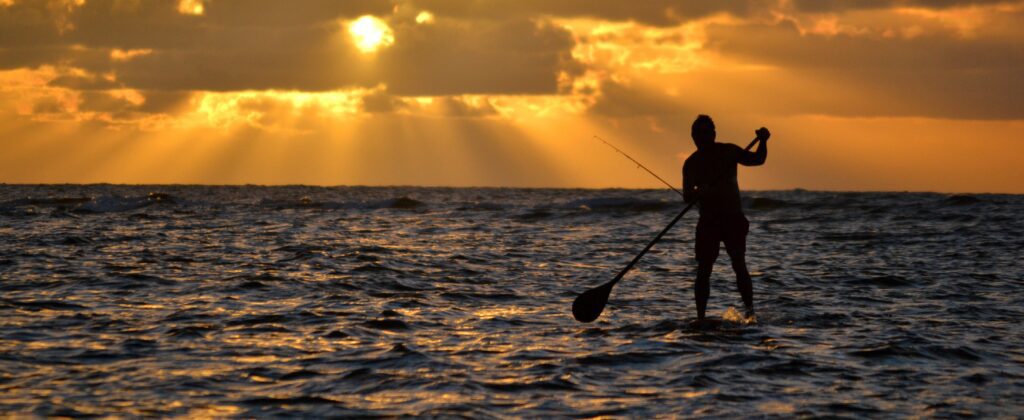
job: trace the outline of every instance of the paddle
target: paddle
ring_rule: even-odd
[[[612,289],[637,262],[694,206],[699,201],[699,197],[690,203],[626,266],[622,269],[614,279],[602,285],[583,292],[574,301],[572,307],[573,316],[577,321],[587,323],[594,321],[599,317],[606,305]],[[756,138],[744,149],[748,151],[758,142]]]

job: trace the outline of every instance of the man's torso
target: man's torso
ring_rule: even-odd
[[[696,151],[686,160],[683,170],[687,182],[697,186],[699,194],[699,210],[702,218],[742,214],[742,209],[737,178],[737,165],[742,149],[733,144],[715,143],[712,147]]]

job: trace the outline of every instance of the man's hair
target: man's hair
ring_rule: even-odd
[[[713,121],[710,116],[703,114],[699,114],[696,118],[693,123],[691,129],[691,136],[696,140],[698,133],[710,131],[710,130],[714,129],[714,125]]]

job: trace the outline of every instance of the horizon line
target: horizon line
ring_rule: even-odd
[[[162,187],[251,187],[272,188],[295,187],[338,188],[402,188],[425,189],[500,189],[533,190],[617,190],[652,191],[662,190],[668,193],[673,192],[665,188],[654,188],[618,187],[583,187],[507,186],[485,185],[470,186],[393,184],[391,185],[349,184],[279,184],[231,183],[221,184],[176,183],[114,183],[110,182],[80,183],[43,182],[39,183],[11,183],[0,181],[0,186],[89,186]],[[1024,195],[1024,192],[941,191],[916,190],[854,190],[832,189],[817,189],[798,187],[791,188],[763,189],[741,189],[740,192],[796,192],[829,193],[898,193],[921,194],[956,195],[970,194],[975,195]]]

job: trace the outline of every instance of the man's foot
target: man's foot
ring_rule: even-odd
[[[744,311],[744,324],[755,324],[758,322],[754,311],[752,307],[746,307]]]
[[[721,325],[721,321],[712,319],[703,318],[699,318],[692,321],[688,324],[688,329],[693,330],[699,330],[703,331],[717,329]]]

